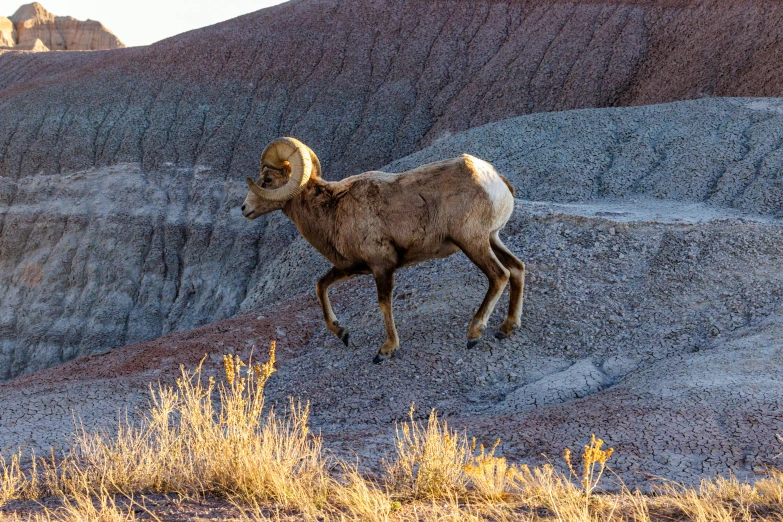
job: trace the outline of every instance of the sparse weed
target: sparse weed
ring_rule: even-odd
[[[370,522],[388,522],[393,512],[397,511],[402,505],[397,501],[392,501],[389,494],[372,481],[362,476],[356,468],[342,465],[342,480],[333,486],[333,492],[330,500],[337,509],[331,513],[336,516],[343,515],[352,520],[358,520]]]
[[[409,414],[410,420],[397,427],[395,445],[396,453],[394,461],[387,462],[386,469],[389,482],[396,491],[407,498],[432,500],[462,495],[466,488],[465,468],[470,462],[470,452],[466,436],[458,434],[450,430],[447,423],[439,420],[434,410],[430,413],[426,428],[414,419],[414,409],[412,405]]]
[[[686,487],[676,484],[664,484],[659,491],[666,499],[667,503],[683,514],[689,520],[696,522],[721,522],[748,521],[752,520],[751,503],[756,495],[755,487],[739,483],[733,476],[729,479],[719,477],[714,480],[702,480],[698,488]]]
[[[584,446],[584,450],[582,456],[582,471],[580,480],[586,503],[589,503],[590,497],[600,481],[606,468],[606,463],[615,451],[612,447],[607,450],[602,449],[604,441],[596,438],[592,433],[590,444]],[[564,458],[573,477],[579,477],[579,475],[575,470],[571,460],[571,451],[567,447],[564,451]]]
[[[0,485],[0,507],[10,501],[20,498],[26,486],[28,480],[26,475],[22,472],[20,463],[22,457],[21,452],[12,455],[9,462],[0,454],[0,470],[2,474]]]
[[[487,500],[500,500],[515,488],[516,481],[520,473],[519,468],[512,464],[508,464],[505,458],[495,456],[495,452],[500,442],[499,438],[488,452],[482,443],[476,455],[476,438],[471,441],[471,449],[474,454],[467,465],[463,469],[479,496]]]
[[[775,508],[783,510],[783,472],[776,469],[769,469],[766,477],[756,482],[755,487],[762,502],[771,508]]]
[[[53,512],[46,512],[48,519],[54,522],[127,522],[136,521],[136,516],[134,506],[132,502],[124,508],[118,506],[114,497],[104,488],[99,489],[96,494],[88,484],[86,489],[79,493],[74,493],[70,496],[63,499],[63,507]]]
[[[224,356],[225,383],[218,383],[211,377],[204,383],[201,364],[192,374],[183,368],[174,388],[161,385],[150,391],[152,399],[149,411],[138,426],[120,425],[117,436],[83,432],[77,440],[78,467],[88,474],[92,482],[104,484],[112,491],[177,492],[184,495],[213,495],[262,502],[271,501],[286,507],[307,511],[327,495],[328,476],[319,438],[311,434],[307,424],[310,407],[292,401],[287,415],[280,417],[272,410],[264,412],[264,386],[274,372],[275,347],[273,342],[268,362],[248,367],[238,356]],[[216,395],[219,410],[213,406]]]

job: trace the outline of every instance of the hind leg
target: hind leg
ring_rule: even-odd
[[[499,332],[496,333],[496,337],[502,339],[510,335],[514,329],[519,327],[521,323],[521,316],[523,308],[523,301],[525,270],[525,264],[512,254],[501,241],[496,230],[491,236],[490,240],[492,251],[500,261],[510,272],[510,296],[508,313],[507,317],[500,326]]]
[[[478,266],[487,277],[489,282],[489,287],[482,303],[472,321],[468,333],[468,348],[474,347],[482,335],[488,320],[510,277],[510,273],[498,259],[493,250],[490,243],[486,238],[473,243],[457,244],[472,262]]]

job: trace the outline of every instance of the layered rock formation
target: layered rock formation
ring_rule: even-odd
[[[124,164],[69,174],[35,174],[16,180],[0,177],[0,376],[8,378],[82,355],[188,328],[230,316],[311,288],[326,263],[310,249],[290,243],[299,234],[280,213],[248,223],[237,210],[247,191],[244,181],[214,170],[163,168],[145,173],[138,165]],[[783,190],[778,179],[783,163],[783,103],[777,100],[712,99],[649,107],[577,111],[527,116],[492,124],[459,134],[389,166],[394,171],[467,151],[492,161],[515,185],[519,198],[560,202],[584,202],[641,197],[714,204],[754,215],[779,216],[783,213]]]
[[[618,449],[611,464],[628,485],[643,481],[641,472],[687,481],[731,470],[744,479],[760,472],[780,451],[775,435],[783,422],[783,385],[780,376],[783,233],[783,101],[776,99],[704,99],[667,105],[518,115],[579,107],[626,105],[723,95],[783,96],[783,6],[754,0],[740,2],[645,0],[615,2],[322,0],[290,3],[142,48],[92,53],[0,53],[0,378],[18,378],[1,386],[0,449],[62,445],[75,413],[89,426],[116,425],[116,408],[143,406],[147,382],[174,377],[179,363],[193,365],[209,352],[206,371],[217,371],[222,352],[247,353],[278,338],[280,370],[268,385],[269,401],[283,407],[291,394],[312,402],[313,424],[333,450],[378,458],[413,400],[422,413],[433,406],[472,434],[503,438],[504,455],[532,460],[580,446],[595,432]],[[392,362],[375,368],[369,363],[384,334],[373,285],[363,277],[334,290],[335,309],[355,343],[348,350],[324,328],[312,288],[327,265],[278,213],[250,223],[239,216],[244,175],[255,172],[258,155],[271,137],[292,133],[316,149],[332,179],[383,165],[394,171],[465,151],[492,161],[517,189],[517,208],[502,237],[529,266],[524,326],[514,337],[465,351],[463,333],[486,288],[485,277],[461,255],[399,272],[395,310],[403,348]],[[18,376],[77,357],[261,308],[257,312],[203,328],[85,358],[32,375]],[[502,314],[502,301],[489,327],[496,327]]]
[[[115,49],[125,47],[120,40],[99,22],[91,20],[80,21],[68,16],[56,16],[45,9],[41,4],[35,2],[20,7],[9,19],[0,17],[0,46],[13,47],[18,50],[96,50]]]
[[[384,0],[376,2],[321,0],[287,3],[141,48],[110,52],[80,64],[70,57],[57,75],[52,76],[49,57],[19,60],[8,53],[0,56],[0,69],[13,72],[0,81],[0,175],[17,177],[37,172],[58,173],[123,162],[140,162],[145,170],[170,162],[182,167],[206,164],[240,178],[255,169],[258,155],[270,138],[286,134],[298,136],[318,149],[328,172],[337,177],[380,166],[450,134],[482,124],[524,114],[587,107],[646,104],[707,96],[783,96],[783,4],[751,0],[737,2],[649,0],[613,2],[578,1]]]
[[[382,165],[467,128],[519,114],[591,106],[622,105],[724,94],[783,95],[783,61],[769,59],[783,47],[783,7],[749,0],[737,3],[648,1],[616,2],[379,1],[324,1],[288,3],[144,47],[91,53],[0,53],[0,277],[4,281],[0,320],[0,375],[6,378],[85,354],[223,318],[280,295],[294,283],[270,267],[290,265],[286,242],[296,234],[272,218],[248,225],[232,210],[243,195],[243,176],[256,171],[259,153],[272,137],[288,134],[301,138],[320,154],[327,177],[337,178]],[[517,132],[471,143],[472,149],[525,180],[518,188],[525,198],[573,201],[638,195],[713,203],[774,216],[780,213],[780,188],[775,175],[779,116],[777,103],[757,100],[622,112],[556,114],[520,122]],[[548,151],[538,160],[528,151]],[[261,237],[283,238],[271,244]]]
[[[16,42],[16,31],[12,21],[5,17],[0,16],[0,47],[13,47]]]

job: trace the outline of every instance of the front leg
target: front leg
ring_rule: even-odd
[[[338,269],[334,267],[317,281],[316,292],[322,307],[326,327],[341,339],[347,347],[349,343],[349,333],[347,329],[340,326],[332,308],[330,300],[328,296],[328,289],[332,284],[349,279],[358,274],[356,272]]]
[[[394,269],[372,271],[376,282],[379,304],[385,323],[387,339],[380,349],[373,361],[376,364],[380,363],[386,359],[390,358],[399,347],[399,342],[393,316],[392,305],[392,296],[394,285]]]

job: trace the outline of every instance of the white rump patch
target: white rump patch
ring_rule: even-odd
[[[513,210],[513,196],[505,182],[490,163],[475,157],[466,154],[465,157],[468,165],[472,167],[473,173],[473,177],[486,192],[488,195],[493,207],[493,231],[501,228],[509,219]]]

